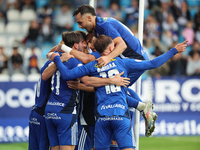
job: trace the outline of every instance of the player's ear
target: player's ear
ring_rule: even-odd
[[[90,21],[92,21],[92,16],[90,15],[87,16],[88,21],[92,22]]]
[[[76,43],[74,43],[73,47],[76,49],[78,49],[78,44]]]
[[[110,44],[109,47],[108,46],[110,53],[112,50],[112,46]]]

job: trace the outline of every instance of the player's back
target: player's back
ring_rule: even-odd
[[[125,115],[125,114],[128,109],[126,98],[126,88],[121,86],[111,85],[108,85],[104,86],[96,88],[96,92],[97,102],[96,101],[97,107],[97,115],[104,116],[120,115],[121,116]],[[90,75],[103,78],[111,78],[116,75],[124,71],[123,77],[126,77],[127,75],[126,67],[125,67],[121,58],[120,57],[116,57],[118,58],[114,59],[109,63],[105,66],[101,68],[98,68],[96,60],[88,65],[91,69],[93,73],[90,74]]]
[[[107,17],[105,18],[97,17],[96,22],[96,27],[95,29],[98,35],[104,34],[108,36],[110,36],[114,39],[117,37],[121,37],[125,42],[127,46],[127,49],[122,53],[122,57],[126,57],[143,60],[149,58],[145,55],[144,54],[145,52],[138,38],[133,34],[131,30],[119,21],[113,18]],[[144,57],[146,58],[143,58]]]
[[[47,80],[46,81],[42,80],[41,76],[40,77],[36,87],[35,102],[35,106],[38,108],[40,108],[44,110],[50,94],[51,92],[50,86],[51,82],[51,78]],[[52,61],[47,61],[41,69],[41,74],[43,73],[43,72],[48,66],[51,62]]]
[[[51,90],[52,92],[49,98],[49,100],[46,107],[46,111],[59,112],[68,113],[72,113],[75,109],[75,105],[76,105],[75,101],[78,95],[77,90],[72,89],[68,87],[67,82],[67,81],[63,79],[58,69],[53,75],[51,81]],[[69,69],[71,69],[75,67],[82,62],[80,62],[80,61],[75,58],[71,58],[66,62],[62,63]]]

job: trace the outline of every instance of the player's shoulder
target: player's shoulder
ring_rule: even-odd
[[[63,63],[68,66],[68,67],[72,69],[73,68],[77,66],[83,65],[83,63],[79,60],[75,58],[71,58],[67,61]]]
[[[100,57],[101,57],[100,53],[96,51],[96,52],[89,53],[94,56],[95,56],[96,59]]]
[[[67,61],[65,62],[73,63],[78,62],[76,63],[81,62],[81,61],[76,58],[71,58]]]
[[[97,17],[97,23],[96,21],[97,25],[102,26],[107,26],[113,21],[114,21],[112,18],[108,17]]]

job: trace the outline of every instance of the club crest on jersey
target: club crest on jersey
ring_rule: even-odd
[[[107,17],[103,18],[104,21],[108,20],[107,19]]]
[[[116,61],[116,59],[111,59],[111,61]]]

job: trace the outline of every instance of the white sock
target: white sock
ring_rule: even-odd
[[[140,111],[143,111],[145,109],[146,105],[144,102],[140,102],[140,100],[136,109]]]

